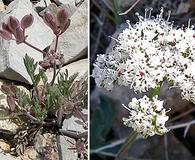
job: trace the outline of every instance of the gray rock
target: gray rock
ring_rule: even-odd
[[[57,0],[63,4],[70,4],[75,6],[78,7],[85,1],[87,0]]]
[[[77,78],[78,81],[88,70],[88,59],[84,59],[77,61],[69,64],[65,66],[61,69],[60,73],[64,73],[67,68],[69,76],[73,75],[73,74],[78,72],[79,74]],[[48,81],[50,82],[52,80],[53,76],[53,72],[52,70],[48,70],[47,69],[46,74],[48,77]],[[56,78],[55,83],[57,83],[57,80],[58,78]],[[60,75],[56,76],[58,77]]]
[[[84,1],[81,6],[77,8],[76,12],[71,16],[71,22],[70,26],[66,31],[59,39],[59,43],[58,52],[63,53],[65,56],[65,61],[67,62],[74,61],[81,57],[82,57],[87,54],[88,38],[88,1]],[[52,47],[54,47],[54,43],[53,42]]]
[[[0,153],[0,156],[2,160],[21,160],[8,154]]]
[[[36,8],[37,7],[44,7],[42,8],[46,7],[45,8],[50,4],[51,4],[51,1],[49,0],[42,0],[33,6]]]
[[[71,143],[70,143],[71,141],[74,145],[75,144],[75,140],[68,137],[60,136],[60,139],[62,151],[63,160],[74,160],[78,158],[77,153],[74,153],[74,151],[67,148],[70,148]],[[72,116],[71,118],[64,120],[63,126],[62,129],[67,130],[71,130],[81,132],[87,131],[85,130],[84,130],[82,125],[78,123],[78,121],[82,121],[76,117]],[[87,114],[88,112],[89,111],[85,109],[81,112],[83,112],[83,114]],[[70,142],[68,142],[69,140]]]
[[[7,41],[0,38],[0,77],[27,83],[31,83],[31,82],[30,78],[25,69],[25,67],[23,63],[23,57],[24,57],[26,53],[37,61],[42,60],[42,54],[29,47],[24,44],[17,45],[14,41]],[[29,0],[16,0],[11,3],[10,4],[6,10],[0,17],[0,21],[1,23],[7,20],[10,15],[17,17],[19,20],[25,15],[31,13],[34,17],[34,21],[33,25],[26,30],[26,34],[28,35],[27,41],[32,44],[41,49],[42,50],[44,49],[51,44],[53,36],[51,30],[45,25],[43,21],[34,10],[32,4]]]

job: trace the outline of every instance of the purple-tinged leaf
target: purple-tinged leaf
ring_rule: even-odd
[[[14,111],[15,107],[15,100],[13,96],[7,96],[7,102],[9,107],[11,111]]]

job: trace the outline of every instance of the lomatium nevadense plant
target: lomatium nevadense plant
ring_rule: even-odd
[[[132,88],[136,93],[140,93],[149,91],[149,95],[139,99],[133,98],[129,105],[124,107],[128,110],[130,114],[128,118],[123,118],[124,124],[129,127],[131,127],[142,136],[145,137],[156,135],[163,135],[169,131],[165,126],[165,124],[168,119],[165,108],[163,108],[163,101],[159,99],[158,95],[163,82],[166,80],[170,86],[180,88],[182,97],[184,99],[195,103],[195,70],[194,72],[195,64],[195,35],[194,26],[190,26],[190,21],[188,27],[174,27],[173,23],[169,21],[169,17],[166,19],[163,18],[163,8],[160,14],[155,17],[151,17],[151,11],[146,11],[145,18],[137,13],[136,14],[139,20],[136,24],[131,24],[130,21],[127,21],[129,27],[125,29],[119,34],[117,38],[112,38],[117,42],[110,53],[101,55],[98,55],[97,59],[94,65],[94,69],[92,75],[95,79],[96,83],[99,87],[103,87],[110,90],[116,85],[126,86]]]
[[[71,76],[68,76],[68,70],[64,73],[60,73],[60,70],[65,63],[64,55],[57,53],[58,39],[66,30],[69,27],[70,23],[69,15],[65,9],[59,9],[56,14],[46,11],[43,17],[44,22],[51,28],[56,38],[55,48],[47,52],[41,50],[28,42],[28,35],[26,35],[25,30],[32,25],[34,19],[31,14],[26,15],[19,21],[16,17],[10,16],[7,22],[2,24],[2,29],[0,29],[0,36],[6,40],[14,40],[18,44],[24,44],[40,52],[43,56],[43,61],[37,62],[26,54],[24,60],[24,64],[33,84],[31,95],[29,95],[15,86],[14,84],[3,84],[1,88],[2,92],[6,94],[9,107],[1,106],[1,109],[7,112],[11,121],[19,125],[19,133],[15,137],[15,147],[18,154],[23,151],[17,151],[17,146],[21,143],[18,141],[24,142],[26,146],[30,144],[37,132],[42,129],[52,133],[64,135],[76,139],[75,149],[80,154],[87,155],[87,131],[83,133],[76,131],[70,131],[62,130],[63,121],[68,117],[73,114],[80,118],[85,129],[89,128],[81,110],[87,107],[87,79],[80,80],[81,83],[76,82],[77,73]],[[53,68],[53,77],[50,83],[48,82],[48,78],[45,72],[49,68]],[[27,130],[25,136],[21,136],[21,131]],[[57,77],[57,83],[54,83],[56,79]],[[24,137],[21,140],[20,137]],[[38,64],[40,65],[38,69]]]

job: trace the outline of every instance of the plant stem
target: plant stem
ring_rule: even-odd
[[[59,36],[57,34],[56,39],[55,46],[54,50],[55,52],[56,53],[58,45]]]
[[[54,69],[53,72],[53,76],[52,80],[50,84],[53,85],[55,81],[55,79],[57,75],[57,69],[56,62],[54,62],[53,69]],[[56,55],[56,53],[58,45],[59,36],[57,35],[56,34],[56,39],[54,51]]]
[[[86,126],[87,126],[87,124],[82,112],[80,112],[80,110],[75,107],[74,106],[73,111],[80,117],[78,118],[82,118],[81,119]]]
[[[54,71],[53,69],[53,77],[51,82],[50,83],[52,87],[55,81],[56,75],[57,66],[56,68],[56,62],[54,62],[53,67]]]
[[[25,44],[34,49],[42,53],[44,57],[47,53],[44,51],[43,51],[36,47],[26,41],[24,41],[24,45]]]
[[[132,131],[131,133],[127,138],[125,142],[119,151],[115,159],[116,160],[121,160],[125,159],[125,157],[128,151],[131,147],[137,136],[137,132],[136,131]]]

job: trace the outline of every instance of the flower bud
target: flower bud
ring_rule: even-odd
[[[32,14],[28,14],[24,16],[21,21],[21,25],[22,29],[25,29],[31,26],[34,20],[34,16],[33,18]]]
[[[69,18],[67,22],[61,29],[61,34],[65,32],[70,25],[71,20]]]
[[[12,34],[6,30],[3,29],[2,31],[0,28],[0,35],[3,39],[8,40],[9,40],[13,39]]]
[[[68,12],[64,9],[60,9],[57,13],[57,23],[60,28],[64,28],[64,27],[68,21]]]
[[[11,33],[12,35],[12,33],[7,24],[3,22],[2,25],[2,29],[3,29]]]
[[[15,107],[15,100],[13,96],[7,96],[7,100],[8,106],[9,106],[11,111],[14,111]]]
[[[25,41],[25,37],[23,29],[20,27],[19,26],[16,30],[15,36],[17,44],[21,43]]]
[[[41,67],[46,68],[50,67],[52,65],[48,62],[50,61],[40,61],[39,64]]]
[[[20,25],[20,24],[17,18],[12,16],[10,16],[8,20],[8,26],[10,30],[11,30],[13,34],[15,34],[16,30]]]
[[[44,13],[43,19],[46,25],[47,25],[53,30],[54,34],[57,34],[58,30],[58,29],[55,16],[50,12],[48,12],[48,11]]]

